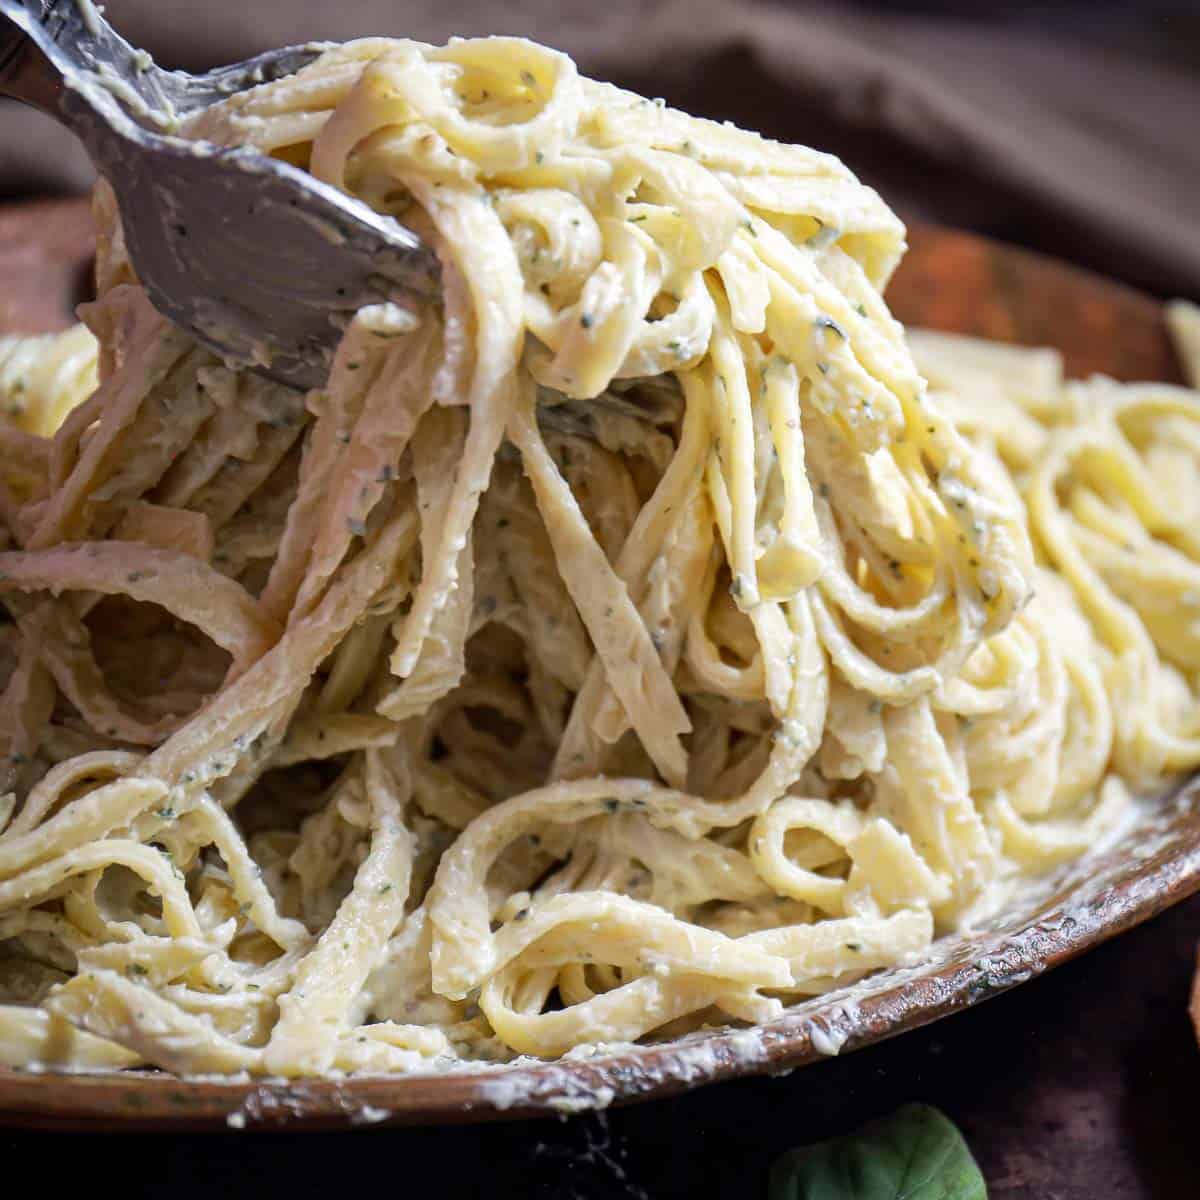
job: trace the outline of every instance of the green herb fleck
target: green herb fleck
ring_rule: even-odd
[[[845,331],[839,323],[831,317],[825,314],[819,314],[814,321],[814,327],[818,329],[824,329],[830,331],[843,340],[846,340],[847,336]]]

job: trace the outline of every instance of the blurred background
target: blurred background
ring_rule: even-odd
[[[122,32],[164,65],[199,70],[289,42],[385,34],[440,41],[454,34],[525,34],[569,51],[586,71],[686,109],[838,153],[905,216],[941,221],[1055,254],[1162,295],[1200,296],[1200,228],[1195,205],[1200,173],[1200,0],[682,0],[265,0],[111,0],[106,12]],[[90,178],[89,166],[71,137],[40,115],[6,103],[0,110],[0,197],[10,199],[83,190]]]

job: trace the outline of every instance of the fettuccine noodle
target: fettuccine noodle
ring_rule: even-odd
[[[278,154],[411,226],[440,254],[443,300],[425,308],[402,296],[361,309],[346,329],[326,387],[306,395],[222,364],[154,311],[130,268],[111,192],[97,191],[99,297],[69,334],[0,341],[0,531],[0,1063],[82,1069],[149,1065],[181,1074],[408,1072],[678,1034],[708,1024],[769,1021],[790,1003],[923,956],[936,936],[987,919],[1021,883],[1120,833],[1138,790],[1200,764],[1200,400],[1180,387],[1065,382],[1055,354],[919,334],[909,342],[880,296],[905,247],[902,224],[833,157],[687,116],[578,75],[568,57],[523,41],[496,38],[433,46],[373,39],[330,49],[297,75],[236,96],[195,120],[187,135]]]

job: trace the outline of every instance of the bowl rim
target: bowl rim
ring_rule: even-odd
[[[0,1117],[6,1126],[91,1130],[333,1129],[376,1124],[408,1125],[464,1123],[555,1115],[669,1096],[699,1085],[761,1073],[783,1073],[836,1053],[854,1050],[948,1016],[1053,968],[1200,891],[1200,777],[1194,777],[1157,802],[1150,816],[1120,844],[1063,868],[1061,881],[1042,905],[975,937],[940,939],[931,958],[805,1002],[764,1026],[714,1030],[667,1042],[578,1057],[431,1074],[307,1080],[186,1080],[147,1071],[69,1074],[0,1068]],[[1133,363],[1156,363],[1151,378],[1178,378],[1158,303],[1135,290],[1040,254],[955,230],[916,224],[910,231],[913,248],[925,256],[923,311],[942,312],[948,290],[962,293],[957,330],[1036,344],[1053,344],[1053,325],[1022,327],[1019,297],[1035,287],[1047,322],[1061,296],[1096,296],[1097,303],[1073,330],[1086,349],[1098,318]],[[52,216],[62,259],[80,254],[77,223],[88,219],[87,201],[71,200],[0,208],[0,234],[11,236],[24,211],[34,229]]]
[[[181,1079],[149,1071],[68,1074],[0,1068],[0,1115],[8,1125],[34,1128],[139,1130],[324,1129],[377,1125],[459,1124],[568,1114],[674,1095],[699,1085],[758,1074],[778,1074],[903,1033],[982,1002],[1115,937],[1200,890],[1200,775],[1192,777],[1155,804],[1152,817],[1135,828],[1134,838],[1070,864],[1047,882],[1048,899],[1039,908],[979,934],[938,939],[934,954],[909,967],[890,970],[801,1004],[766,1025],[714,1030],[663,1043],[632,1046],[587,1057],[510,1064],[442,1073],[291,1080]]]

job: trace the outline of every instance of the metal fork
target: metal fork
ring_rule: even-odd
[[[240,90],[295,73],[324,49],[319,43],[292,47],[198,76],[157,68],[146,53],[134,49],[102,19],[91,0],[0,0],[0,92],[46,111],[74,131],[117,196],[130,259],[153,304],[167,317],[233,365],[244,365],[299,389],[323,386],[341,329],[357,307],[386,298],[433,299],[439,292],[435,257],[410,230],[290,165],[245,148],[223,148],[174,136],[182,119]]]

